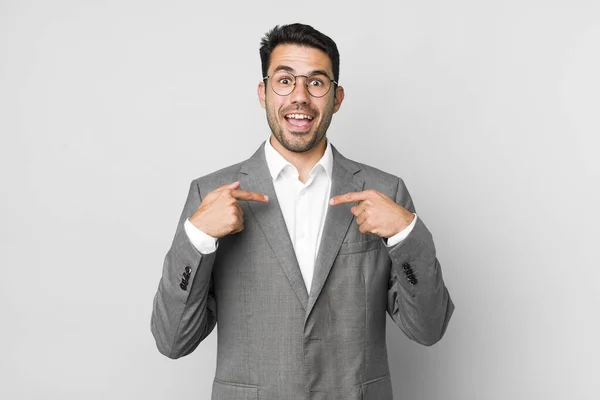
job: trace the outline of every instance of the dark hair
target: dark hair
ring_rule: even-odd
[[[336,44],[332,39],[308,25],[295,23],[287,25],[276,26],[265,34],[261,41],[259,50],[262,66],[262,77],[266,76],[270,61],[270,57],[273,50],[277,45],[284,44],[295,44],[315,48],[321,50],[327,54],[331,61],[333,72],[333,79],[339,83],[339,53]]]

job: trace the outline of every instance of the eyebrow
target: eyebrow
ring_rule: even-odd
[[[279,71],[286,71],[291,73],[295,73],[296,72],[292,67],[285,65],[278,65],[273,72],[274,73],[278,72]],[[318,75],[324,75],[328,77],[329,77],[328,73],[326,71],[322,70],[314,70],[308,72],[307,76]]]

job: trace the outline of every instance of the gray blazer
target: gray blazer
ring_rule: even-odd
[[[250,159],[193,181],[171,247],[166,256],[162,276],[154,301],[151,329],[160,352],[172,359],[190,354],[218,323],[218,347],[216,372],[212,389],[212,400],[389,400],[393,399],[386,347],[386,310],[399,328],[412,340],[428,346],[437,342],[444,334],[454,307],[444,283],[431,234],[419,216],[413,230],[406,239],[394,247],[387,248],[379,236],[360,233],[350,209],[353,204],[343,204],[330,207],[327,213],[310,293],[306,289],[266,163],[263,144]],[[195,212],[205,195],[219,186],[241,180],[241,188],[269,195],[270,203],[240,201],[244,216],[244,231],[220,238],[217,251],[206,255],[199,253],[189,241],[182,223]],[[334,158],[331,197],[351,191],[374,189],[385,194],[410,211],[415,212],[412,200],[402,180],[380,170],[346,159],[333,147]]]

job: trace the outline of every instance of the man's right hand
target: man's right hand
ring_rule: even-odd
[[[194,226],[210,236],[216,238],[220,238],[229,234],[237,233],[242,231],[244,223],[243,212],[237,200],[256,201],[266,203],[268,202],[268,197],[262,194],[243,190],[238,190],[241,182],[237,181],[231,184],[224,185],[208,193],[205,197],[197,210],[189,219]]]

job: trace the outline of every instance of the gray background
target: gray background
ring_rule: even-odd
[[[411,342],[388,319],[388,343],[395,395],[399,399],[597,399],[599,394],[599,264],[598,260],[600,185],[599,138],[600,8],[597,1],[488,1],[306,2],[283,4],[279,2],[121,1],[0,1],[0,167],[1,181],[0,398],[9,399],[208,399],[215,366],[216,334],[212,334],[192,355],[174,362],[158,354],[149,327],[152,299],[191,179],[249,157],[270,132],[255,93],[260,77],[258,43],[264,32],[278,23],[308,22],[337,41],[341,54],[341,84],[346,88],[346,98],[327,135],[344,155],[404,177],[420,214],[434,235],[445,278],[457,308],[444,339],[430,349]]]

